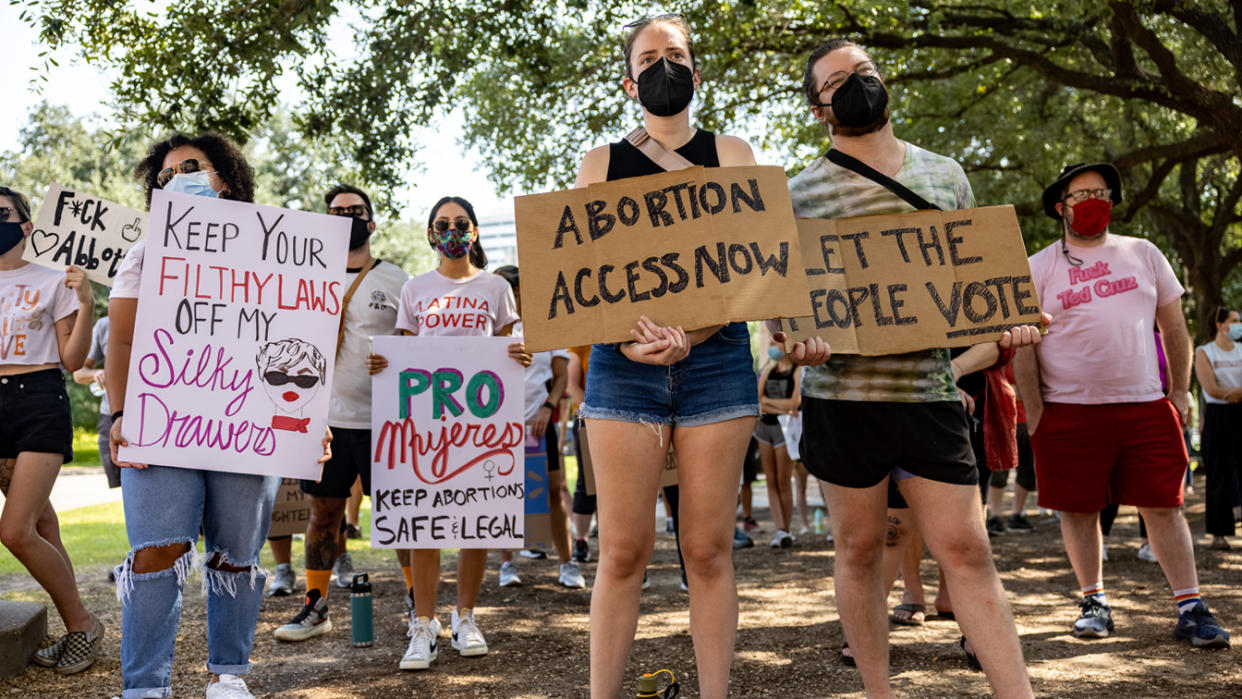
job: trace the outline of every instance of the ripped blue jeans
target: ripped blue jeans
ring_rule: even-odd
[[[121,653],[124,699],[171,696],[171,673],[184,584],[189,574],[199,567],[194,546],[201,530],[205,540],[206,561],[246,570],[239,572],[202,566],[202,588],[207,600],[208,671],[217,674],[246,674],[267,573],[259,566],[259,553],[270,527],[271,511],[281,478],[158,466],[143,469],[121,469],[123,502],[131,553],[117,570],[117,595],[123,609]],[[142,573],[133,572],[135,552],[148,548],[189,543],[191,548],[168,569]]]

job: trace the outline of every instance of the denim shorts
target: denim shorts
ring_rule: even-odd
[[[758,417],[757,379],[752,366],[749,334],[745,323],[731,323],[692,349],[687,358],[669,366],[650,365],[634,362],[619,353],[613,345],[595,345],[591,351],[587,373],[585,401],[578,414],[583,418],[682,426],[700,426],[742,417]]]

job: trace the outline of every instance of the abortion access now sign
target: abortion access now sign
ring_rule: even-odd
[[[526,491],[524,444],[524,368],[507,354],[512,337],[410,337],[382,336],[373,339],[373,351],[389,360],[387,368],[372,377],[372,546],[380,548],[522,548]]]
[[[888,355],[934,348],[970,345],[995,340],[1015,325],[1038,324],[1042,317],[1014,207],[1008,205],[949,211],[928,211],[837,219],[797,219],[806,264],[805,272],[810,294],[811,315],[781,321],[791,343],[814,336],[824,337],[836,354]]]
[[[534,351],[596,343],[627,341],[641,314],[659,324],[693,329],[735,321],[803,316],[810,313],[802,257],[784,171],[770,166],[709,168],[697,167],[591,185],[587,187],[515,198],[515,216],[522,281],[523,318],[526,347]]]
[[[330,396],[350,226],[346,218],[156,190],[151,200],[122,429],[130,445],[119,450],[122,461],[318,480]]]

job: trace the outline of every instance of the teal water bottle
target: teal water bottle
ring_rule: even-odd
[[[372,645],[374,640],[372,588],[368,573],[358,573],[354,577],[350,587],[350,600],[352,635],[353,647],[368,647]]]
[[[822,508],[816,508],[814,515],[814,530],[816,534],[823,534],[825,530],[824,516],[824,512]]]

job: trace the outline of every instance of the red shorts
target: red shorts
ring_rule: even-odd
[[[1069,512],[1097,512],[1112,503],[1145,507],[1180,507],[1183,503],[1183,479],[1189,461],[1177,409],[1164,398],[1144,403],[1088,404],[1047,403],[1031,441],[1034,452],[1040,507]]]

